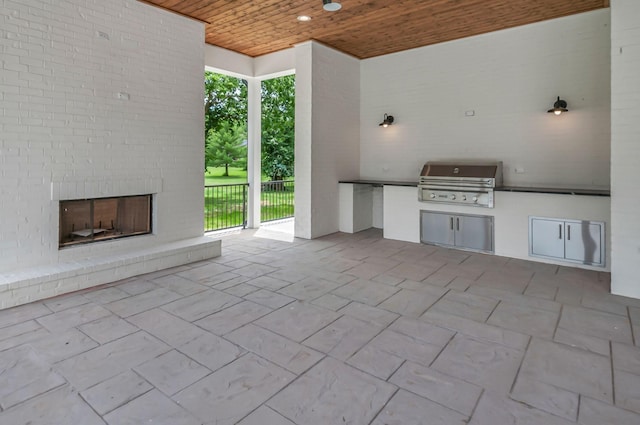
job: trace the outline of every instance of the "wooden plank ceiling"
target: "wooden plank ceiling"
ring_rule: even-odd
[[[341,10],[334,12],[323,11],[321,0],[143,0],[143,1],[207,23],[205,42],[254,57],[289,48],[296,44],[309,40],[316,40],[360,59],[372,57],[517,26],[608,7],[610,0],[337,0],[343,5]],[[298,15],[306,15],[312,18],[309,22],[301,22],[296,19]]]

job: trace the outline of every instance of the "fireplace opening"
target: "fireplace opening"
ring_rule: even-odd
[[[118,197],[60,201],[59,244],[59,248],[74,245],[151,233],[152,229],[152,195],[127,196]]]

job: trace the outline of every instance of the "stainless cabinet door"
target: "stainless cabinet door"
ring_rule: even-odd
[[[489,216],[468,216],[457,216],[454,218],[455,240],[455,244],[457,247],[483,251],[490,252],[494,252],[493,241],[493,217]]]
[[[531,218],[530,241],[531,246],[530,249],[532,255],[536,255],[563,259],[565,256],[564,226],[564,221],[547,219]]]
[[[454,244],[454,232],[453,228],[454,224],[454,218],[451,214],[421,211],[421,242],[453,246]]]
[[[602,264],[601,236],[602,228],[600,224],[587,221],[567,221],[565,224],[565,258],[569,260],[578,261],[588,265],[597,265]]]

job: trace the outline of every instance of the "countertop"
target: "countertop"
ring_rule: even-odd
[[[417,181],[396,181],[374,180],[342,180],[338,183],[361,184],[366,184],[374,186],[382,186],[386,185],[395,186],[410,186],[417,187],[418,184]]]
[[[502,186],[504,187],[495,188],[495,191],[517,192],[538,193],[559,194],[576,195],[599,196],[603,196],[607,197],[610,196],[610,190],[592,189],[564,188],[527,187],[510,186]]]
[[[602,189],[590,189],[568,188],[555,188],[539,187],[517,186],[504,186],[495,188],[495,191],[512,192],[537,193],[558,194],[596,196],[610,196],[610,191]],[[417,187],[418,183],[415,181],[397,181],[375,180],[343,180],[338,183],[361,184],[365,184],[375,186],[382,186],[386,185],[393,186],[400,186]]]

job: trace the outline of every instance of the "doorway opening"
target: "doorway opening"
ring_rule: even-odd
[[[205,109],[205,232],[236,227],[246,227],[249,214],[249,205],[260,205],[257,223],[279,220],[294,217],[294,186],[295,94],[295,75],[289,75],[262,81],[252,80],[251,84],[260,84],[260,114],[254,114],[261,129],[260,141],[250,141],[247,130],[251,126],[249,122],[249,82],[244,79],[205,70],[205,91],[204,95]],[[252,165],[248,160],[249,144],[258,142],[261,155]],[[248,177],[252,174],[259,177],[260,190],[249,191]]]

